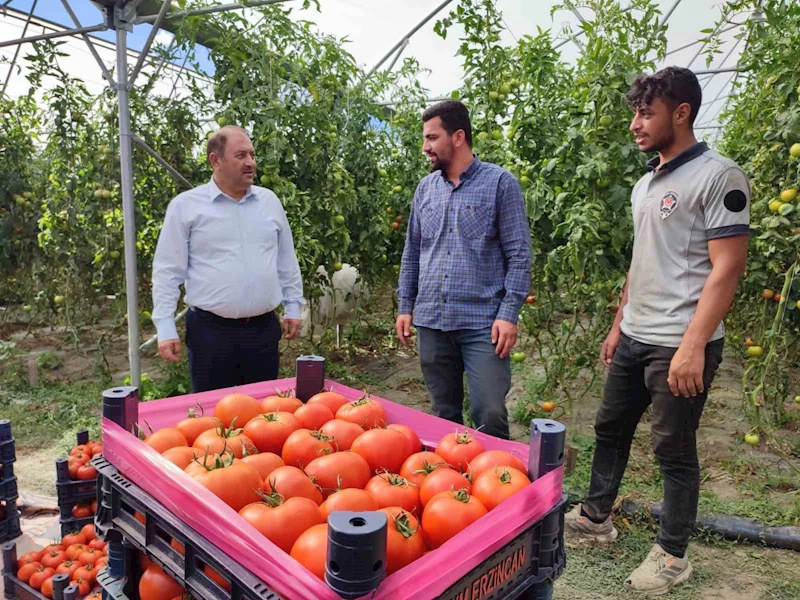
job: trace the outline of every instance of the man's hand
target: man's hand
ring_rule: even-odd
[[[496,353],[501,359],[505,359],[515,344],[517,339],[517,325],[500,319],[494,321],[491,335],[492,343],[496,345]]]
[[[178,362],[180,358],[181,347],[181,343],[180,339],[161,340],[158,344],[159,355],[165,360],[172,362]]]
[[[608,368],[611,364],[621,337],[621,332],[618,326],[613,326],[603,343],[601,349],[600,359]]]
[[[682,344],[674,355],[669,367],[668,383],[672,393],[676,396],[693,397],[704,391],[703,376],[705,361],[705,347],[690,346]]]
[[[282,325],[283,332],[286,339],[294,339],[297,335],[300,329],[301,325],[301,320],[299,319],[284,318]]]
[[[396,333],[398,338],[402,345],[406,346],[411,343],[412,333],[411,329],[412,321],[412,315],[401,315],[403,314],[397,316],[396,325]]]

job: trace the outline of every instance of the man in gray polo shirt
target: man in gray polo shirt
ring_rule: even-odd
[[[648,163],[648,171],[633,188],[631,200],[635,239],[630,270],[615,322],[601,349],[601,359],[609,368],[603,401],[595,419],[596,444],[590,487],[584,501],[567,515],[565,526],[570,543],[615,541],[617,534],[610,516],[626,466],[635,429],[646,408],[652,404],[651,441],[664,478],[664,508],[657,543],[644,561],[625,582],[625,586],[659,596],[690,577],[692,569],[685,551],[696,519],[699,490],[699,468],[695,436],[708,391],[722,358],[724,335],[722,320],[731,303],[746,263],[749,230],[749,183],[739,167],[695,139],[692,126],[701,103],[702,91],[694,74],[685,68],[667,68],[649,77],[639,76],[627,96],[635,114],[630,128],[641,151],[660,153]]]

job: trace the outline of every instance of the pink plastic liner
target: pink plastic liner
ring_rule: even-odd
[[[161,503],[173,514],[284,597],[291,600],[334,600],[340,598],[314,575],[263,536],[232,509],[151,448],[111,421],[102,419],[104,456],[125,476]],[[559,468],[531,484],[436,550],[387,578],[369,598],[389,600],[418,600],[436,597],[550,511],[561,500],[563,469]],[[188,408],[199,404],[207,415],[213,415],[213,406],[232,388],[176,397],[139,404],[139,423],[144,426],[145,420],[154,430],[173,425],[186,416]],[[443,436],[456,430],[457,426],[450,422],[372,395],[384,407],[390,423],[400,423],[413,427],[426,446],[435,446]],[[506,441],[469,429],[486,449],[506,450],[528,464],[528,445]],[[279,390],[294,388],[294,378],[237,387],[235,391],[261,399]],[[327,386],[351,399],[358,399],[364,393],[326,380]]]

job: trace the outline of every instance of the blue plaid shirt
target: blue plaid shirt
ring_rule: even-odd
[[[401,267],[398,293],[400,314],[413,314],[413,325],[446,331],[489,328],[496,319],[517,323],[519,311],[529,290],[531,265],[530,232],[521,187],[513,175],[498,166],[481,162],[476,156],[461,176],[459,186],[454,186],[443,171],[434,172],[423,179],[417,188],[411,212]]]

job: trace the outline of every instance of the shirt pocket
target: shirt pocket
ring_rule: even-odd
[[[493,207],[486,204],[473,203],[467,202],[460,207],[458,218],[458,230],[462,237],[469,239],[485,238],[492,224],[493,216]]]
[[[431,202],[422,207],[420,223],[421,234],[423,239],[434,239],[439,233],[444,216],[444,208],[441,203],[435,203]]]

